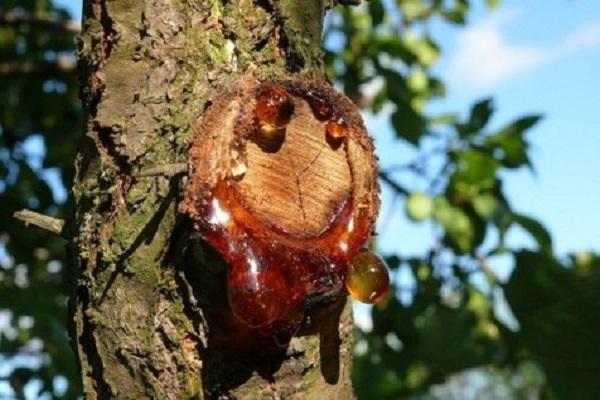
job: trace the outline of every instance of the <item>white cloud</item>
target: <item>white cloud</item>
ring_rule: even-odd
[[[510,42],[506,34],[507,28],[518,19],[519,15],[509,10],[503,10],[464,30],[457,39],[457,51],[450,63],[447,73],[447,77],[452,84],[463,85],[480,88],[487,88],[516,75],[534,70],[549,62],[588,48],[600,47],[600,22],[583,25],[573,31],[556,45],[549,47],[531,44],[515,43]]]
[[[571,53],[590,48],[600,47],[600,21],[595,23],[588,23],[581,26],[568,35],[565,39],[560,49],[562,54],[559,55],[567,55]]]

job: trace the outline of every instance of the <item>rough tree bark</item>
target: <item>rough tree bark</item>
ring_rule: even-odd
[[[180,175],[133,178],[136,172],[162,164],[185,162],[197,118],[201,115],[214,88],[233,82],[252,67],[268,78],[293,74],[313,79],[325,79],[320,43],[324,11],[335,4],[333,0],[203,0],[85,0],[84,21],[79,51],[83,98],[87,114],[87,138],[76,162],[77,174],[73,187],[76,214],[66,229],[72,233],[71,253],[73,262],[72,339],[81,364],[85,396],[89,399],[287,398],[292,399],[352,399],[350,376],[352,323],[349,308],[343,299],[314,311],[311,324],[284,350],[277,352],[223,351],[209,341],[210,315],[223,301],[223,263],[196,239],[198,246],[189,246],[190,228],[176,210],[186,178]]]

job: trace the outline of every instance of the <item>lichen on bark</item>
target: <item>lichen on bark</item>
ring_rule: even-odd
[[[84,31],[79,43],[82,96],[87,112],[87,136],[76,161],[77,173],[74,184],[75,212],[70,224],[73,271],[72,339],[81,364],[86,399],[131,398],[183,399],[190,398],[352,398],[349,374],[351,355],[351,318],[344,301],[314,311],[313,325],[306,328],[303,336],[294,339],[287,350],[267,360],[250,353],[243,355],[212,351],[207,337],[210,327],[204,315],[206,303],[224,301],[219,295],[224,267],[192,234],[186,221],[176,212],[185,177],[132,178],[132,172],[164,163],[185,162],[196,119],[201,116],[214,89],[232,82],[253,67],[265,78],[292,74],[324,80],[322,53],[319,47],[323,13],[332,3],[323,1],[217,0],[86,0],[84,6]],[[204,259],[204,265],[195,265],[198,259]]]

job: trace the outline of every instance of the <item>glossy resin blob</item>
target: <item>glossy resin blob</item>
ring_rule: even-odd
[[[384,261],[367,249],[362,249],[354,258],[349,267],[346,279],[346,288],[352,297],[364,303],[373,304],[383,299],[389,290],[390,279],[387,267]]]
[[[357,285],[361,278],[372,279],[374,274],[348,275],[349,265],[363,265],[377,259],[365,257],[365,247],[369,241],[379,205],[376,167],[371,140],[354,105],[324,82],[297,80],[263,82],[245,76],[236,86],[221,91],[199,122],[190,154],[189,180],[180,209],[191,218],[204,239],[220,253],[229,265],[227,287],[228,302],[234,316],[245,325],[268,335],[291,337],[300,325],[307,304],[338,294],[346,287],[377,291],[360,295],[370,302],[383,297],[382,279],[375,285]],[[345,281],[352,276],[352,285]]]

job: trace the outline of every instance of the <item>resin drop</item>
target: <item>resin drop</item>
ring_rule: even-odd
[[[276,86],[267,86],[260,90],[256,98],[256,102],[255,113],[258,121],[260,134],[266,138],[271,138],[280,135],[289,121],[294,111],[294,107],[289,95],[283,88]]]
[[[363,303],[372,304],[376,303],[385,297],[390,285],[390,280],[387,267],[382,259],[368,250],[364,249],[357,254],[349,268],[346,280],[346,287],[351,296],[355,299]]]
[[[265,265],[264,261],[249,253],[244,262],[231,267],[228,276],[228,298],[231,309],[235,316],[249,327],[256,328],[268,325],[284,317],[289,308],[287,297],[287,285],[281,270],[271,265]]]
[[[338,114],[334,114],[331,119],[327,122],[326,127],[326,133],[330,138],[335,139],[341,139],[347,136],[348,128],[347,124],[342,116]]]
[[[306,92],[307,93],[303,96],[308,103],[317,119],[323,121],[331,118],[333,113],[333,109],[329,102],[321,95],[315,91],[311,90]]]

